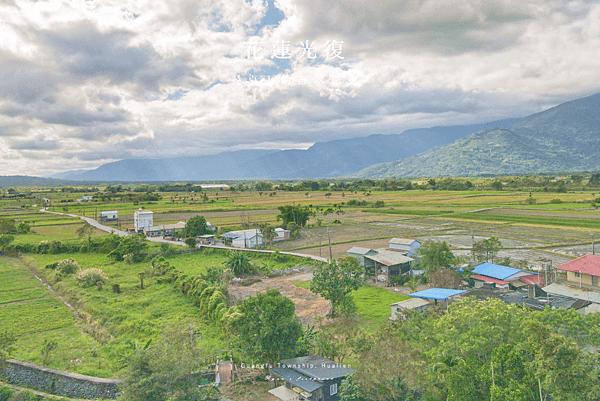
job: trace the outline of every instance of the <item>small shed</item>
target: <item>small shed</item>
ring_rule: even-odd
[[[405,312],[411,310],[418,310],[423,311],[430,306],[430,302],[424,299],[418,298],[413,298],[406,300],[402,301],[391,304],[391,316],[388,320],[394,321],[399,319],[406,320],[406,316]]]

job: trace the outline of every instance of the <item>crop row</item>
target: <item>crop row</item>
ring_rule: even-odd
[[[4,329],[16,336],[61,328],[73,325],[75,322],[73,316],[67,308],[56,300],[51,298],[46,298],[18,303],[13,303],[0,306],[0,320]]]

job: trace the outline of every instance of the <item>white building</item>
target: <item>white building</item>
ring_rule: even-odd
[[[139,210],[134,212],[134,228],[136,232],[140,232],[153,226],[153,212],[144,210],[140,208]]]
[[[407,256],[411,257],[417,252],[421,245],[419,241],[412,239],[397,238],[393,238],[388,241],[389,250],[390,249],[408,252],[407,253]]]
[[[233,231],[223,234],[222,237],[224,237],[226,241],[231,243],[232,246],[236,247],[249,248],[262,247],[264,246],[264,242],[262,233],[256,229],[250,229],[244,230]]]
[[[101,211],[98,215],[100,221],[104,221],[117,220],[118,218],[118,211]]]

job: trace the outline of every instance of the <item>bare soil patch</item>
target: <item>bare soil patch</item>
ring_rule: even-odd
[[[306,289],[295,286],[292,281],[296,279],[294,275],[287,277],[265,278],[260,282],[247,286],[231,286],[228,291],[232,302],[237,303],[259,293],[263,293],[270,288],[279,290],[281,294],[292,300],[296,308],[296,314],[303,326],[311,325],[315,325],[315,318],[326,315],[330,309],[330,302]]]

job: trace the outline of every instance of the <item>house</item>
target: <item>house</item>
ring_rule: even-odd
[[[264,241],[262,233],[256,229],[250,229],[248,230],[243,230],[233,231],[226,233],[220,236],[225,238],[226,243],[228,243],[235,247],[247,248],[264,247]]]
[[[149,228],[153,226],[153,212],[144,210],[141,207],[139,210],[134,212],[134,229],[136,232],[140,232],[144,230],[144,228]]]
[[[589,287],[589,289],[596,289],[600,290],[600,256],[592,255],[585,255],[557,267],[556,270],[566,273],[566,284],[581,288],[585,287]]]
[[[390,278],[409,273],[412,263],[415,260],[407,256],[404,252],[385,249],[373,249],[358,247],[352,247],[347,251],[350,256],[358,260],[358,263],[365,268],[366,275],[375,277],[379,281],[384,282],[388,285],[391,285]]]
[[[473,269],[471,279],[475,280],[475,287],[482,287],[486,283],[493,283],[495,287],[504,289],[515,288],[520,288],[532,283],[536,280],[532,276],[538,276],[533,273],[524,271],[510,267],[485,262],[478,265]],[[537,279],[538,284],[540,279]]]
[[[118,211],[101,211],[98,215],[100,221],[107,221],[118,220]]]
[[[94,196],[82,196],[82,197],[77,199],[78,204],[79,203],[83,202],[87,202],[92,201],[93,197]]]
[[[288,230],[278,227],[274,229],[276,236],[275,238],[273,238],[274,241],[278,241],[289,240],[291,237],[291,230]]]
[[[205,234],[198,237],[199,241],[200,244],[207,245],[215,245],[217,244],[217,240],[215,235],[209,234]]]
[[[285,385],[269,390],[269,393],[284,401],[300,401],[304,400],[317,401],[335,401],[339,400],[339,391],[342,380],[356,372],[348,366],[336,363],[330,360],[317,355],[313,355],[287,360],[283,360],[276,366],[270,369],[270,374],[274,377],[284,381]]]
[[[391,308],[391,317],[387,320],[394,321],[399,319],[402,320],[406,320],[406,311],[410,311],[415,310],[423,311],[431,305],[429,301],[419,298],[410,299],[390,304]]]
[[[412,239],[397,238],[393,238],[388,241],[388,245],[390,249],[394,250],[398,250],[407,252],[407,256],[411,257],[415,255],[419,249],[421,245],[419,241]]]
[[[186,226],[185,222],[180,221],[180,222],[172,224],[166,224],[155,226],[147,227],[143,228],[143,231],[146,236],[151,237],[168,236],[172,236],[178,231],[184,230]]]
[[[206,225],[206,229],[211,231],[212,232],[218,232],[218,227],[213,225],[209,222],[207,220]]]

